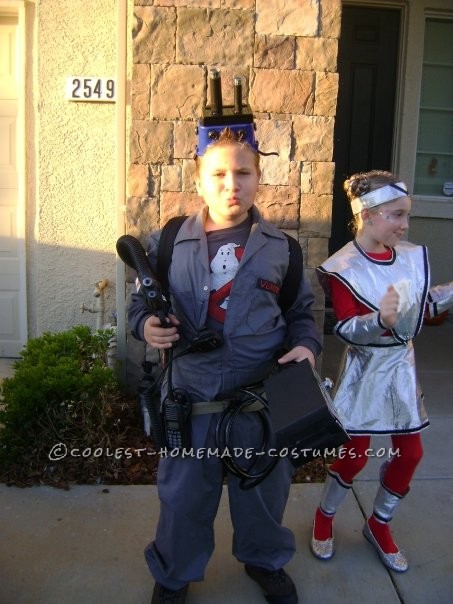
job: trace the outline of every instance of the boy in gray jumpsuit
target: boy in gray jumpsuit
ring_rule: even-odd
[[[254,204],[260,177],[258,152],[246,142],[239,142],[228,128],[197,159],[196,183],[205,207],[184,222],[175,240],[169,279],[172,312],[169,316],[169,328],[162,327],[157,317],[151,315],[141,295],[134,296],[127,316],[134,336],[162,351],[175,346],[175,358],[182,342],[191,341],[205,326],[217,332],[223,338],[223,345],[208,352],[193,352],[174,359],[172,366],[173,388],[183,389],[193,405],[201,401],[214,401],[219,394],[257,383],[267,377],[277,358],[279,364],[301,361],[306,358],[313,364],[322,347],[310,308],[314,297],[304,277],[292,306],[283,314],[278,302],[278,294],[288,267],[289,255],[286,235],[262,218]],[[225,468],[219,455],[202,455],[203,451],[216,450],[215,432],[220,413],[208,412],[190,417],[193,450],[202,454],[183,457],[162,457],[158,470],[158,489],[161,506],[156,536],[145,550],[146,561],[156,581],[152,602],[185,602],[189,582],[201,580],[214,547],[213,525],[222,492]],[[234,530],[233,555],[243,564],[248,575],[260,585],[268,602],[275,604],[293,604],[298,601],[296,588],[282,567],[293,557],[295,546],[293,533],[281,524],[289,492],[293,468],[289,460],[282,457],[267,477],[255,487],[245,490],[239,486],[239,477],[226,473],[231,517]],[[240,413],[234,435],[237,448],[261,447],[261,425],[256,412]],[[156,269],[156,255],[160,232],[152,235],[147,253],[152,267]]]

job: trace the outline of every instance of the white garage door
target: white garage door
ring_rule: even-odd
[[[18,90],[17,63],[17,18],[10,16],[0,16],[0,357],[17,357],[24,343],[26,336],[26,312],[24,269],[25,259],[24,254],[25,244],[21,227],[22,222],[20,213],[18,192],[17,131]]]

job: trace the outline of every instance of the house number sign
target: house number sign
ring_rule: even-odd
[[[74,101],[81,101],[114,102],[116,99],[116,84],[115,79],[111,78],[76,76],[69,76],[66,80],[66,99]]]

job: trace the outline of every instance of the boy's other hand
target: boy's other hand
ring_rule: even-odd
[[[308,359],[310,363],[314,368],[315,364],[315,359],[314,355],[311,350],[303,346],[296,346],[287,353],[278,359],[278,364],[285,364],[291,362],[300,362],[305,359]]]

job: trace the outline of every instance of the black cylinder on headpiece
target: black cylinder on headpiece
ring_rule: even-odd
[[[221,115],[223,111],[222,95],[221,86],[221,78],[220,71],[216,68],[212,68],[210,71],[210,88],[211,110],[212,115]]]
[[[234,79],[234,114],[238,114],[242,113],[242,80],[240,76],[235,76]]]

